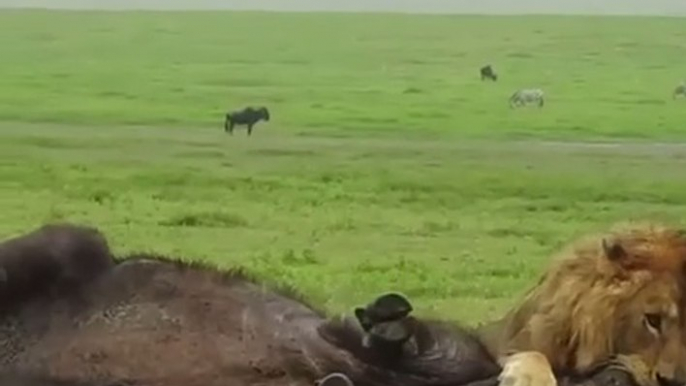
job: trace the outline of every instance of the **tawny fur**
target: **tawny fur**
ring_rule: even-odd
[[[686,238],[681,230],[658,225],[635,224],[621,227],[604,235],[583,238],[561,252],[535,286],[525,295],[523,300],[502,319],[482,328],[481,334],[492,353],[506,364],[510,354],[530,351],[543,354],[556,373],[584,372],[598,363],[606,362],[619,355],[629,355],[642,361],[650,370],[651,377],[638,377],[646,382],[654,382],[656,373],[669,377],[674,376],[682,354],[682,319],[684,262],[686,258]],[[660,314],[664,327],[659,338],[652,335],[643,322],[647,312]],[[614,248],[619,258],[609,259],[605,248]],[[540,366],[540,361],[530,366]]]

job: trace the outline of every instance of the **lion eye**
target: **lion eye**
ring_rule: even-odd
[[[646,313],[645,316],[646,323],[647,323],[649,327],[657,331],[661,331],[661,317],[659,314],[653,313]]]

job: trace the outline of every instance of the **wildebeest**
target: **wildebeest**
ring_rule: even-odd
[[[686,82],[683,82],[680,84],[674,89],[673,94],[673,99],[675,99],[678,97],[676,96],[681,96],[686,97]]]
[[[367,306],[356,308],[355,317],[329,317],[291,289],[268,284],[239,270],[222,271],[208,264],[150,254],[132,254],[116,258],[109,269],[92,277],[78,276],[81,282],[68,281],[76,291],[52,292],[36,291],[0,312],[0,374],[13,386],[100,386],[115,385],[146,386],[281,386],[286,385],[311,386],[316,381],[332,381],[331,386],[348,381],[356,386],[497,386],[499,367],[480,341],[476,331],[454,323],[419,319],[409,315],[413,306],[399,294],[385,294]],[[42,272],[52,270],[85,271],[77,267],[58,267],[49,259],[38,258],[55,248],[54,243],[68,238],[74,251],[81,251],[80,245],[89,246],[93,238],[76,227],[61,225],[62,236],[56,239],[34,237],[32,233],[6,241],[0,246],[0,266],[8,261],[32,261],[25,268],[8,271],[4,294],[17,294],[13,286],[18,283],[24,288],[31,280],[45,288],[44,280],[60,280],[58,275],[42,276]],[[636,386],[630,375],[614,363],[578,377],[561,374],[558,382],[563,386]],[[110,258],[111,252],[92,247],[90,257],[93,262]],[[83,265],[90,259],[62,257],[60,263]],[[14,281],[14,274],[21,275],[22,281]]]
[[[268,121],[270,120],[270,115],[269,110],[263,106],[257,108],[251,107],[247,107],[241,110],[232,112],[226,113],[224,127],[226,132],[233,134],[234,125],[247,125],[247,135],[250,136],[254,125],[261,120]]]
[[[527,104],[536,102],[540,108],[544,105],[544,94],[543,90],[539,89],[519,89],[513,93],[509,100],[511,108],[517,106],[523,106]]]
[[[491,65],[487,65],[480,68],[480,72],[481,80],[483,81],[486,79],[490,79],[493,81],[497,81],[497,75],[493,70]]]

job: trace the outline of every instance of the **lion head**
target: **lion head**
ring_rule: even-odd
[[[655,377],[674,378],[682,358],[683,343],[682,336],[683,326],[684,262],[686,258],[686,233],[666,227],[649,225],[617,230],[601,237],[587,238],[564,250],[534,287],[527,293],[522,302],[500,321],[496,352],[499,356],[518,351],[533,350],[543,353],[556,371],[571,371],[582,372],[597,364],[609,361],[618,356],[632,357],[643,362]]]

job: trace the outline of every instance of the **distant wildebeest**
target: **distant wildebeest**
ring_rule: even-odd
[[[520,89],[513,93],[509,100],[511,108],[517,106],[523,106],[527,104],[536,102],[539,107],[543,107],[544,103],[544,94],[543,90],[539,89]]]
[[[674,89],[673,94],[673,99],[675,99],[678,97],[676,96],[681,96],[686,97],[686,82],[683,82],[680,84]]]
[[[4,278],[3,294],[18,294],[13,285],[24,287],[29,283],[45,288],[62,276],[48,272],[65,270],[64,264],[82,265],[108,260],[113,264],[107,271],[88,276],[77,276],[82,282],[69,281],[77,291],[53,292],[34,292],[19,303],[0,296],[0,302],[10,301],[11,306],[0,311],[0,375],[10,386],[250,386],[312,386],[316,382],[323,386],[497,386],[500,367],[481,341],[476,331],[453,323],[419,319],[410,315],[413,306],[400,294],[383,295],[365,307],[356,307],[353,317],[327,317],[326,313],[309,304],[292,289],[267,284],[239,270],[222,271],[206,264],[151,254],[135,254],[111,260],[109,250],[89,247],[95,238],[78,227],[63,225],[55,228],[61,236],[56,238],[36,237],[34,232],[5,241],[0,247],[0,266],[14,265]],[[635,380],[618,364],[612,363],[580,375],[560,374],[559,386],[636,386]],[[53,259],[40,257],[54,250],[61,240],[69,240],[79,258],[61,255],[56,266]],[[84,272],[89,269],[71,266],[66,271]],[[17,261],[29,261],[26,267],[15,267]],[[91,250],[88,260],[79,251]]]
[[[252,107],[248,107],[238,111],[226,113],[224,127],[226,132],[233,134],[234,125],[247,125],[247,133],[250,137],[254,125],[260,120],[269,121],[270,119],[270,113],[266,107],[262,107],[256,108]]]
[[[488,65],[481,67],[480,72],[481,80],[490,79],[493,81],[497,81],[497,75],[493,70],[491,65]]]

